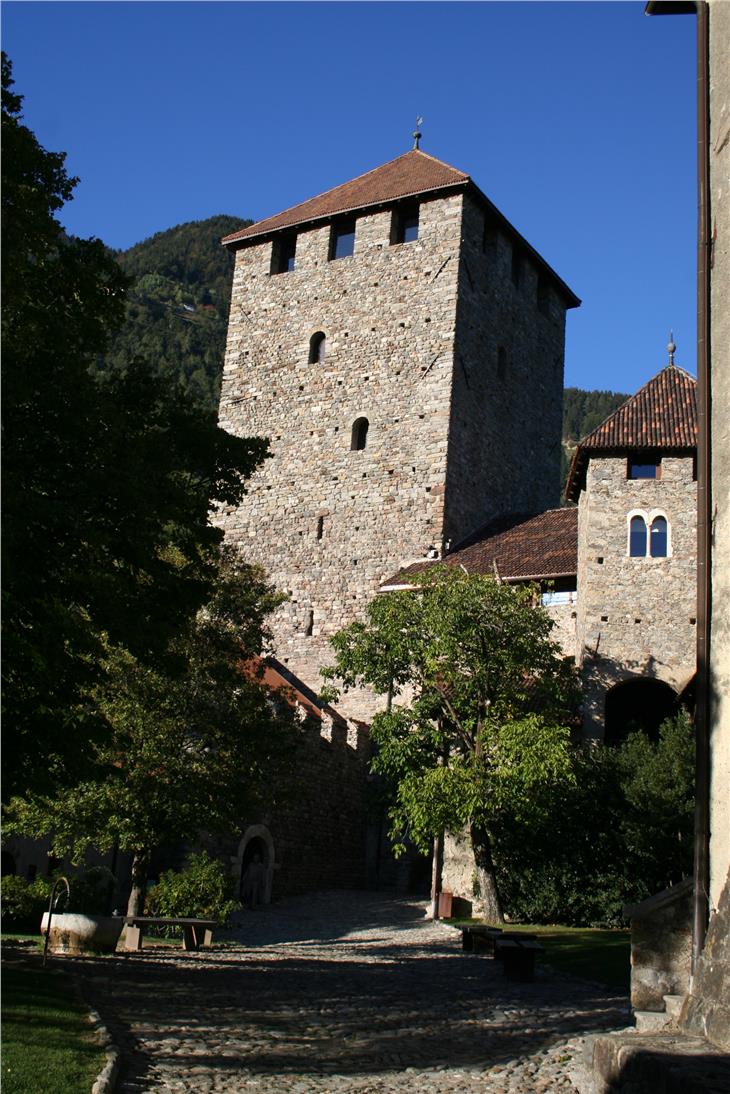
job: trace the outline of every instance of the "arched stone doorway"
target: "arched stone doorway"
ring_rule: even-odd
[[[244,880],[246,872],[256,856],[264,868],[264,876],[261,894],[261,903],[266,904],[270,903],[275,859],[273,840],[270,833],[264,825],[253,825],[247,829],[239,845],[237,859],[237,870],[239,898],[243,900],[244,896]]]
[[[658,731],[662,722],[676,713],[678,706],[678,696],[671,686],[662,681],[647,677],[628,679],[616,685],[607,692],[605,702],[604,742],[608,745],[619,745],[633,730],[641,729],[655,742],[658,738]]]

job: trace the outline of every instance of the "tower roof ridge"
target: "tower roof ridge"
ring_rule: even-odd
[[[223,238],[225,245],[320,219],[419,194],[467,184],[471,181],[469,175],[418,149],[412,149],[387,162],[291,207]]]

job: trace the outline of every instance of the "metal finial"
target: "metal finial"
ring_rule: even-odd
[[[422,135],[420,128],[423,122],[423,117],[417,117],[416,122],[416,129],[413,133],[414,143],[413,149],[416,150],[420,148],[420,142]]]
[[[676,351],[676,346],[673,339],[673,331],[670,330],[670,340],[667,346],[667,348],[669,355],[669,365],[674,365],[674,355]]]

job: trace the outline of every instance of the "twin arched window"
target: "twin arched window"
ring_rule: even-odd
[[[638,514],[630,517],[629,528],[629,557],[641,557],[664,558],[668,556],[669,535],[668,523],[665,517],[661,515],[654,516],[649,526],[644,516]]]

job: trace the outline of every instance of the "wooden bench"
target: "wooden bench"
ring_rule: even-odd
[[[476,924],[459,928],[462,933],[462,949],[466,952],[473,952],[479,949],[495,957],[495,945],[499,940],[534,941],[537,936],[532,933],[511,931],[485,925]]]
[[[478,924],[459,928],[462,934],[462,949],[466,952],[474,952],[480,949],[484,949],[490,953],[494,953],[494,940],[503,933],[501,929]]]
[[[533,938],[521,933],[521,937],[499,938],[495,941],[495,957],[503,962],[504,973],[510,979],[529,982],[534,980],[535,964],[537,954],[544,951],[544,947]]]
[[[216,921],[192,918],[157,917],[139,916],[129,917],[123,917],[125,929],[124,949],[128,951],[138,951],[142,949],[142,943],[144,932],[148,926],[177,926],[183,928],[183,948],[188,951],[197,951],[201,946],[207,948],[212,945],[212,932],[217,925]]]

